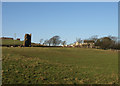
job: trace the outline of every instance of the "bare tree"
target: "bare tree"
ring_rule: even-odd
[[[51,42],[53,46],[59,45],[61,42],[60,37],[58,36],[53,36],[50,40],[50,44]]]
[[[52,39],[49,39],[48,42],[48,43],[50,47],[52,43]]]
[[[66,45],[66,41],[62,41],[61,43],[63,46]]]
[[[40,39],[40,44],[42,44],[43,40],[44,39]]]
[[[98,39],[98,35],[94,35],[89,38],[89,39],[94,41],[96,43]]]
[[[108,37],[112,40],[117,43],[118,41],[118,37],[113,36],[109,35]]]
[[[82,43],[82,42],[81,38],[76,38],[76,42],[81,43]]]
[[[44,44],[47,45],[48,45],[48,40],[46,40],[48,39],[44,40]]]
[[[15,44],[16,37],[16,33],[14,33],[14,47],[16,43]]]

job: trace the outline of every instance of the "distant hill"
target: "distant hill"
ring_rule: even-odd
[[[10,46],[19,45],[23,45],[23,41],[17,40],[7,39],[0,39],[0,42],[2,40],[2,45],[5,46]],[[40,46],[40,44],[32,43],[30,44],[33,46]],[[0,45],[1,45],[1,44],[0,43]]]
[[[17,40],[7,39],[0,39],[1,40],[2,40],[2,45],[23,45],[23,41]]]

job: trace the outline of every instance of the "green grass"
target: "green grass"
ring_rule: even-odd
[[[9,48],[3,47],[2,50],[3,50],[2,59],[3,76],[2,78],[3,84],[21,84],[19,83],[26,84],[72,84],[110,84],[117,83],[118,79],[118,56],[117,52],[108,50],[89,49],[75,48],[48,48],[32,47],[24,48],[26,47],[18,48],[19,47],[13,48]]]
[[[8,39],[2,39],[2,45],[22,45],[23,43],[23,41],[16,40]],[[1,39],[0,38],[0,40],[1,40]]]

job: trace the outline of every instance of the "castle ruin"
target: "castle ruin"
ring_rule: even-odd
[[[32,46],[31,45],[31,34],[25,34],[24,39],[23,46],[28,47]]]

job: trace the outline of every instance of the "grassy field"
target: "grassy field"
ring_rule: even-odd
[[[20,48],[16,47],[11,48],[3,47],[2,50],[3,50],[2,59],[3,77],[2,75],[3,84],[21,84],[19,83],[26,84],[72,84],[112,84],[117,83],[118,79],[118,55],[116,51],[104,50],[93,49],[71,48],[50,48],[30,47],[26,48],[24,47]]]
[[[23,43],[23,41],[16,40],[6,39],[2,39],[2,45],[22,45]],[[1,39],[0,38],[0,40],[1,40]]]
[[[0,39],[1,42],[2,40],[2,45],[5,45],[3,46],[8,45],[9,46],[10,45],[14,46],[15,45],[23,45],[23,41],[18,40],[6,39]],[[31,43],[32,46],[36,46],[40,44]],[[0,45],[1,45],[1,44],[0,43]]]

